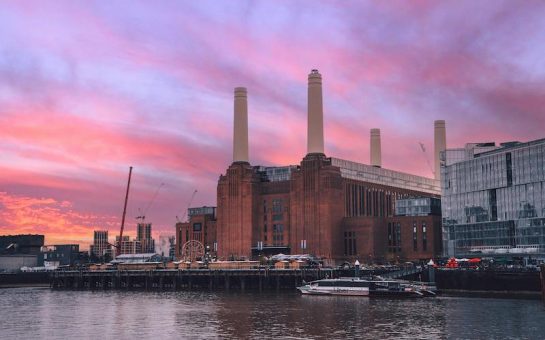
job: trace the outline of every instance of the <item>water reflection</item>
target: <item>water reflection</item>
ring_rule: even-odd
[[[84,338],[123,339],[158,338],[162,339],[199,338],[317,338],[409,339],[476,338],[495,338],[540,339],[545,333],[545,307],[537,300],[507,300],[445,297],[414,300],[316,296],[301,296],[296,293],[281,293],[259,294],[255,293],[167,292],[158,293],[126,292],[51,291],[47,289],[37,289],[21,288],[0,290],[2,330],[0,338],[33,338],[64,339],[76,336]]]

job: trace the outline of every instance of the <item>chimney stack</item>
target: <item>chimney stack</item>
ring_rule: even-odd
[[[242,162],[249,163],[248,138],[248,116],[247,93],[247,89],[244,87],[236,87],[234,90],[234,123],[233,146],[233,163],[238,162]]]
[[[370,148],[371,146],[370,155],[370,164],[373,166],[377,167],[381,167],[381,146],[380,133],[380,129],[375,128],[370,130]]]
[[[435,172],[435,179],[440,181],[440,153],[446,150],[446,128],[444,120],[436,120],[434,123],[434,150]]]
[[[307,154],[315,153],[324,154],[324,144],[323,121],[322,83],[322,78],[320,73],[314,68],[308,76],[308,104],[307,137]]]

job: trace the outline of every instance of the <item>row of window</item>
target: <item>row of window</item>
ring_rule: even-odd
[[[425,223],[422,223],[421,229],[422,237],[422,249],[423,251],[427,251],[427,228]],[[413,251],[418,251],[418,228],[416,222],[414,222],[413,225]]]
[[[398,222],[394,223],[388,223],[388,251],[392,253],[401,252],[402,247],[401,228],[401,224]],[[413,251],[419,251],[419,238],[418,234],[421,233],[421,238],[420,236],[422,246],[421,251],[427,251],[428,240],[427,233],[427,228],[426,223],[422,222],[420,228],[419,227],[416,222],[413,222],[412,229]]]
[[[347,217],[358,216],[393,216],[393,211],[394,201],[407,195],[374,188],[369,188],[362,185],[348,183],[345,188],[345,214]]]

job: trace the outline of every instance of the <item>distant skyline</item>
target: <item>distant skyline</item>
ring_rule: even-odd
[[[216,183],[232,160],[233,89],[240,85],[248,88],[250,162],[254,165],[297,165],[306,153],[307,74],[315,67],[323,75],[325,148],[326,155],[369,164],[369,129],[381,128],[383,167],[433,178],[425,157],[433,164],[433,120],[445,119],[447,127],[447,147],[461,147],[467,142],[529,140],[545,137],[545,19],[545,3],[541,1],[165,1],[11,1],[0,5],[0,234],[37,233],[46,235],[46,244],[79,243],[87,249],[95,229],[109,229],[111,240],[118,233],[129,166],[134,166],[126,228],[127,233],[135,237],[138,209],[147,207],[159,185],[165,183],[147,214],[147,221],[153,223],[154,234],[174,234],[175,215],[183,215],[194,189],[198,190],[192,206],[216,205]],[[428,153],[424,156],[418,143],[424,143]]]

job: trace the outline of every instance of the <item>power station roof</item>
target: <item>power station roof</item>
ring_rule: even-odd
[[[434,179],[382,168],[337,158],[331,157],[331,164],[340,168],[342,177],[362,181],[383,185],[428,193],[437,195],[441,195],[440,182]]]

